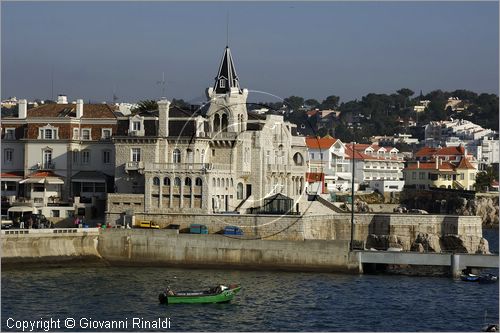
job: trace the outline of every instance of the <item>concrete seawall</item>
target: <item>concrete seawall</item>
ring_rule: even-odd
[[[103,231],[100,236],[98,249],[101,256],[112,264],[155,265],[175,265],[197,267],[224,267],[262,269],[282,269],[308,271],[330,271],[359,272],[359,263],[356,256],[349,257],[349,245],[347,241],[336,240],[332,241],[320,240],[291,241],[253,240],[243,240],[226,237],[222,235],[202,235],[178,234],[173,230],[139,230],[116,229]]]
[[[20,263],[32,263],[36,264],[51,263],[74,261],[76,260],[80,262],[85,261],[95,262],[99,261],[101,257],[97,251],[97,246],[99,234],[99,228],[91,228],[89,229],[30,229],[6,231],[2,230],[1,240],[2,258],[2,265],[12,265]]]

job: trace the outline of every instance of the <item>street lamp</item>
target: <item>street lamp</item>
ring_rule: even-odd
[[[352,150],[352,160],[351,191],[351,223],[350,244],[350,251],[353,251],[354,230],[354,186],[355,166],[355,144],[354,137],[353,135]],[[353,128],[353,134],[354,132],[354,126]]]

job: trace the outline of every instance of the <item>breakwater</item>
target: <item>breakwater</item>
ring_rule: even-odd
[[[16,265],[21,263],[40,264],[50,263],[73,262],[78,261],[78,263],[87,262],[95,262],[100,261],[101,257],[97,250],[98,239],[100,230],[97,228],[80,229],[26,229],[2,230],[1,240],[2,260],[2,265]]]

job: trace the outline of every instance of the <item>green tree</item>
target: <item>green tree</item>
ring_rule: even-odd
[[[407,102],[408,102],[410,97],[413,95],[414,95],[414,91],[411,90],[407,88],[403,88],[399,90],[397,90],[397,92],[398,94],[404,97],[404,108],[406,109]]]
[[[284,104],[285,104],[290,108],[293,110],[298,110],[303,107],[304,102],[304,98],[297,96],[291,96],[284,99]]]
[[[327,97],[322,101],[321,105],[320,105],[322,109],[334,109],[338,107],[338,104],[340,99],[339,97],[334,95],[331,95]]]
[[[177,99],[173,98],[172,101],[172,105],[174,105],[181,109],[189,110],[191,107],[191,105],[183,100],[184,99]]]
[[[316,99],[306,99],[304,103],[307,107],[312,109],[317,108],[321,105],[320,104]]]
[[[498,171],[496,175],[493,166],[488,166],[486,170],[486,171],[479,172],[476,176],[476,182],[475,186],[477,191],[484,191],[488,189],[492,182],[498,178]]]

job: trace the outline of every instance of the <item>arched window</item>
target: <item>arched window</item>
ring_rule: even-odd
[[[166,177],[165,177],[163,181],[164,186],[169,186],[171,185],[170,178]]]
[[[172,162],[175,163],[181,163],[181,153],[179,149],[174,149],[173,154],[173,158]]]
[[[179,187],[181,186],[181,179],[179,177],[175,177],[174,182],[174,186]]]
[[[214,132],[216,132],[220,131],[220,118],[219,114],[215,114],[213,120],[213,126]]]
[[[218,178],[217,181],[217,187],[220,187],[221,183],[220,182],[220,178]]]
[[[201,163],[205,163],[205,150],[203,149],[201,150],[200,161]]]
[[[221,180],[221,186],[224,187],[225,187],[225,181],[223,177]]]
[[[243,185],[241,182],[237,184],[237,198],[238,200],[242,200],[243,198]]]
[[[153,180],[153,185],[158,186],[160,185],[160,181],[159,177],[154,177]]]
[[[194,159],[193,150],[189,149],[188,148],[186,152],[187,158],[187,163],[192,164],[194,163]]]
[[[304,159],[302,155],[298,152],[296,153],[295,153],[293,157],[293,162],[294,160],[295,165],[300,166],[302,166],[304,163]]]
[[[191,186],[192,184],[191,178],[187,177],[186,179],[185,177],[185,186]]]
[[[221,131],[226,132],[227,132],[228,128],[228,116],[227,114],[223,114],[222,117],[221,123],[222,123]]]
[[[197,179],[196,177],[195,184],[197,186],[202,186],[202,179],[198,177]]]
[[[233,179],[231,177],[231,185],[229,186],[234,187]]]
[[[217,179],[213,178],[213,185],[211,186],[216,187],[216,180]]]

